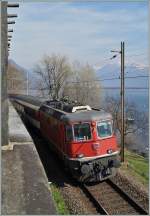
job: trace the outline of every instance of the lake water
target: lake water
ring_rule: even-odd
[[[148,112],[149,106],[149,91],[144,89],[143,90],[141,89],[136,89],[138,90],[132,89],[134,90],[127,89],[125,92],[125,101],[133,102],[136,106],[139,111],[141,111]],[[105,90],[103,93],[103,99],[105,102],[105,98],[108,96],[120,97],[120,92],[117,88],[117,90],[113,89],[115,90]]]
[[[149,90],[147,89],[136,89],[138,90],[132,89],[134,90],[127,89],[125,92],[125,101],[127,101],[131,102],[135,104],[138,111],[148,113],[149,111]],[[147,152],[149,147],[149,129],[148,127],[145,133],[136,134],[136,146],[134,146],[134,148],[141,152]],[[117,88],[117,90],[105,90],[103,93],[103,100],[105,104],[105,98],[109,96],[118,97],[120,97],[120,92]]]

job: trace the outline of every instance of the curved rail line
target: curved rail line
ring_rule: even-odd
[[[107,180],[103,182],[102,182],[97,185],[81,185],[81,187],[83,191],[88,197],[95,207],[98,213],[105,215],[120,215],[124,214],[135,215],[148,215],[148,212],[133,199],[124,191],[112,181],[111,180]]]

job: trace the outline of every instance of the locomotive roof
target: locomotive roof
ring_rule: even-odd
[[[90,110],[82,111],[72,112],[74,113],[66,112],[66,111],[54,108],[45,104],[43,104],[40,109],[40,110],[45,112],[49,115],[51,115],[58,119],[59,119],[67,123],[75,122],[86,121],[95,121],[100,120],[112,119],[112,115],[109,113],[108,113],[101,109],[101,110],[94,109],[94,108]]]
[[[37,97],[24,95],[17,95],[13,94],[15,95],[10,95],[10,98],[19,99],[32,104],[40,108],[40,109],[47,108],[47,110],[48,114],[53,115],[57,118],[62,120],[67,123],[72,122],[89,121],[95,121],[108,119],[112,119],[112,115],[109,113],[108,113],[101,109],[101,110],[92,109],[92,110],[81,111],[73,112],[67,112],[63,110],[55,108],[51,106],[47,104],[46,104],[44,99],[42,98],[38,98],[37,100]],[[55,101],[51,101],[49,102],[54,102]]]
[[[96,121],[108,119],[112,119],[112,115],[111,114],[106,112],[103,110],[91,110],[89,111],[84,111],[72,113],[67,113],[64,115],[62,115],[61,119],[67,123],[71,122],[86,121]]]

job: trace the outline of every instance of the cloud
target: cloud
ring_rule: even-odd
[[[111,48],[120,48],[120,41],[125,40],[127,44],[127,49],[132,50],[139,48],[141,52],[145,51],[148,42],[146,35],[148,30],[147,21],[148,13],[145,8],[139,8],[134,11],[130,9],[129,3],[127,8],[116,9],[102,10],[103,8],[98,9],[96,6],[91,9],[88,5],[84,7],[77,6],[70,3],[63,2],[59,3],[21,3],[19,11],[19,16],[16,22],[13,42],[12,46],[13,50],[11,57],[23,66],[26,67],[32,67],[34,63],[40,59],[45,54],[58,53],[66,55],[72,60],[76,59],[83,62],[88,62],[91,64],[96,64],[96,62],[101,61],[107,57],[108,60],[110,53]]]

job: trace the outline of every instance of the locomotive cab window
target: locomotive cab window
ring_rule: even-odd
[[[73,139],[73,135],[72,126],[71,125],[67,125],[66,128],[66,140],[68,141],[72,141]]]
[[[88,123],[83,123],[81,124],[75,124],[74,127],[74,137],[76,141],[85,140],[89,140],[91,139],[91,135],[90,124]]]
[[[98,122],[97,125],[97,130],[98,136],[102,138],[109,137],[112,135],[112,125],[111,121],[107,121],[103,122]]]

